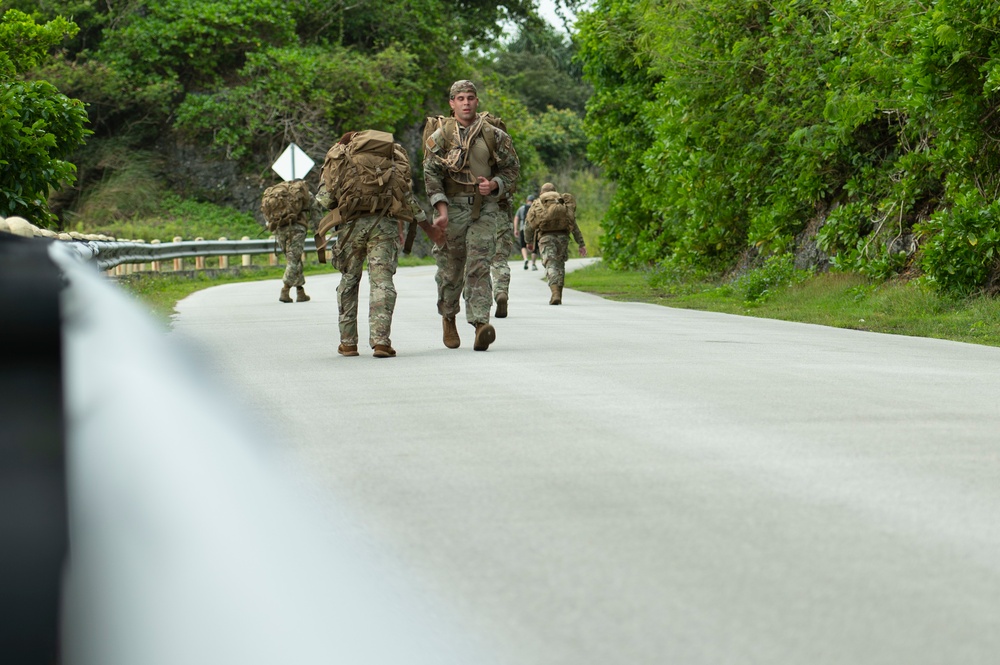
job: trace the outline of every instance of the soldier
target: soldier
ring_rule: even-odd
[[[498,202],[515,188],[519,170],[519,162],[510,137],[506,132],[488,122],[488,115],[478,113],[477,89],[471,81],[461,80],[451,85],[449,102],[452,113],[431,135],[425,145],[424,169],[426,190],[432,207],[436,210],[434,225],[445,233],[445,246],[433,248],[437,263],[438,311],[443,321],[443,342],[448,349],[461,346],[455,319],[460,310],[460,297],[464,296],[467,321],[476,328],[473,350],[486,351],[497,335],[489,321],[493,300],[490,265],[497,252],[497,229],[508,222],[506,213],[500,209]]]
[[[525,239],[525,225],[527,213],[532,203],[536,198],[534,194],[527,196],[526,203],[520,206],[517,210],[514,217],[514,229],[521,255],[524,260],[524,270],[528,270],[529,264],[529,251]],[[537,270],[536,260],[538,255],[532,250],[530,256],[531,270]]]
[[[283,284],[279,297],[280,302],[291,303],[290,288],[297,288],[296,302],[306,302],[310,300],[304,289],[304,279],[303,257],[305,240],[312,211],[312,198],[307,182],[297,179],[269,187],[263,194],[261,207],[269,230],[273,232],[278,246],[286,257],[286,267],[283,277]]]
[[[539,196],[528,211],[526,227],[526,238],[528,248],[533,251],[536,237],[551,293],[549,305],[560,305],[565,277],[565,263],[568,257],[568,245],[570,232],[578,245],[580,256],[586,257],[587,253],[583,236],[576,222],[575,215],[575,203],[571,195],[566,193],[560,194],[552,183],[545,183],[540,190]]]
[[[497,305],[495,314],[496,318],[505,318],[507,314],[510,278],[511,274],[509,262],[510,256],[514,249],[516,239],[511,202],[512,197],[508,196],[499,204],[504,213],[502,221],[497,227],[496,242],[496,253],[492,260],[490,269],[493,286],[493,297]]]
[[[344,356],[359,356],[357,322],[359,286],[364,263],[367,258],[370,286],[369,315],[369,342],[375,358],[388,358],[397,355],[390,341],[391,322],[397,295],[392,279],[397,267],[404,220],[417,222],[435,243],[444,242],[440,232],[430,226],[423,211],[412,198],[409,163],[405,150],[385,132],[348,132],[328,153],[323,169],[324,186],[317,196],[317,201],[341,216],[333,263],[343,273],[337,290],[340,338],[338,353]],[[385,186],[375,192],[358,177],[360,160],[367,157],[372,165],[383,159],[380,167]],[[365,150],[372,147],[389,151],[393,157]]]

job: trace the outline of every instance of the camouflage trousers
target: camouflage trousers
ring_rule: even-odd
[[[476,221],[471,220],[472,204],[456,202],[449,205],[449,217],[445,245],[433,249],[437,265],[438,311],[444,318],[455,318],[460,310],[460,298],[464,297],[466,308],[466,319],[470,324],[489,323],[493,303],[490,265],[496,253],[497,231],[499,225],[506,222],[507,215],[493,202],[482,202],[480,216]]]
[[[498,225],[496,237],[497,249],[490,266],[491,277],[493,284],[493,294],[494,300],[499,293],[509,294],[509,287],[511,275],[509,261],[515,247],[515,240],[511,217],[508,211],[503,211],[504,222]]]
[[[563,286],[565,278],[565,263],[568,258],[569,235],[565,233],[544,233],[538,242],[539,250],[546,273],[547,282],[551,286]]]
[[[377,344],[390,345],[391,322],[397,295],[393,281],[398,262],[399,243],[398,238],[398,223],[394,219],[377,215],[360,217],[353,224],[353,232],[347,224],[339,232],[335,261],[342,275],[337,291],[338,297],[340,343],[355,345],[359,342],[357,320],[359,301],[359,289],[365,258],[368,262],[368,275],[370,286],[369,311],[369,343],[372,348]],[[340,240],[346,236],[346,242]]]
[[[275,229],[275,236],[278,246],[285,255],[286,267],[283,277],[284,284],[289,287],[303,286],[305,282],[303,270],[303,255],[307,229],[302,224],[292,223]]]

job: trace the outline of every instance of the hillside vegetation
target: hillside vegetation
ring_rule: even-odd
[[[447,92],[452,80],[469,77],[479,85],[482,108],[505,118],[522,162],[521,198],[547,180],[573,178],[588,171],[582,113],[591,88],[583,81],[572,41],[536,16],[534,0],[418,0],[387,0],[378,3],[307,0],[4,0],[0,6],[0,94],[19,125],[11,126],[9,113],[0,118],[0,216],[22,215],[38,225],[54,229],[99,231],[125,237],[238,235],[258,226],[261,190],[280,179],[269,167],[291,141],[321,164],[327,149],[347,130],[370,128],[392,132],[407,146],[415,165],[420,166],[419,135],[425,115],[447,112]],[[6,147],[30,138],[40,144],[34,152],[8,153]],[[27,170],[39,176],[26,188],[19,174]],[[317,184],[319,167],[306,178]],[[192,231],[180,234],[177,227],[186,224]]]
[[[584,69],[595,90],[586,115],[591,156],[618,187],[604,225],[603,252],[616,267],[654,266],[719,273],[758,264],[766,255],[794,252],[797,265],[853,271],[872,278],[924,274],[934,288],[956,294],[997,291],[1000,278],[1000,5],[969,0],[777,0],[764,2],[737,0],[596,0],[581,22],[579,40]]]

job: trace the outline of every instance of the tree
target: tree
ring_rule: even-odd
[[[42,62],[47,56],[50,49],[76,33],[76,25],[59,17],[40,26],[26,13],[11,9],[0,20],[0,216],[20,215],[41,226],[50,226],[54,219],[48,209],[47,200],[50,189],[73,183],[76,167],[65,159],[83,142],[89,131],[84,128],[87,118],[83,103],[67,97],[46,81],[24,79],[24,72]]]

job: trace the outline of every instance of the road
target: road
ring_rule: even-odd
[[[431,267],[400,269],[392,340],[399,357],[375,360],[367,349],[364,315],[360,358],[337,356],[336,275],[307,277],[311,303],[280,304],[278,281],[235,284],[206,289],[179,302],[171,336],[199,345],[219,373],[276,424],[275,444],[311,470],[302,481],[318,500],[351,513],[360,535],[385,553],[433,612],[446,617],[496,662],[513,665],[996,663],[1000,658],[1000,349],[606,300],[567,289],[562,307],[548,306],[546,284],[515,263],[508,319],[496,320],[497,341],[486,353],[472,351],[472,327],[460,323],[461,349],[443,347]]]

